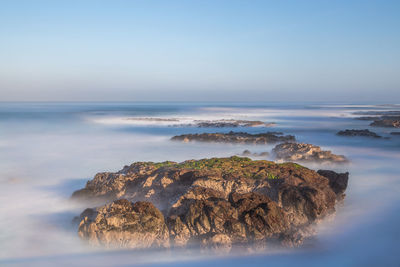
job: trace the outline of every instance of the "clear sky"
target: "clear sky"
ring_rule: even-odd
[[[119,0],[43,1],[0,0],[0,101],[72,101],[129,101],[174,100],[281,101],[375,101],[400,102],[400,1],[370,0],[262,1],[240,0],[181,1],[163,0],[123,1]]]

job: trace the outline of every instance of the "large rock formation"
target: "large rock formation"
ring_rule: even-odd
[[[351,129],[345,129],[347,130],[340,131],[336,134],[342,136],[355,136],[370,137],[377,138],[381,138],[383,137],[379,135],[374,132],[367,130],[369,129],[358,130],[354,129],[350,130]]]
[[[235,246],[252,246],[263,247],[269,244],[278,244],[286,246],[297,246],[311,233],[312,225],[335,211],[336,199],[342,199],[347,185],[348,173],[340,174],[330,171],[323,171],[319,173],[294,163],[276,163],[262,160],[258,161],[234,156],[230,158],[214,158],[195,161],[154,163],[150,162],[136,162],[115,173],[100,173],[83,188],[72,195],[74,199],[98,199],[114,201],[98,208],[85,210],[80,216],[79,235],[93,244],[134,248],[195,246],[204,249],[214,249],[228,251]]]
[[[343,163],[348,162],[345,156],[333,154],[331,151],[324,151],[318,146],[310,144],[300,143],[284,143],[276,145],[273,151],[277,159],[281,160],[290,161],[307,161],[325,163],[323,162],[334,163]]]
[[[257,134],[251,134],[243,132],[232,132],[227,133],[213,133],[191,134],[185,134],[177,136],[172,137],[171,140],[178,141],[189,142],[193,141],[204,142],[232,143],[251,144],[266,144],[282,142],[288,142],[295,141],[295,137],[291,135],[284,135],[279,132],[269,132]]]

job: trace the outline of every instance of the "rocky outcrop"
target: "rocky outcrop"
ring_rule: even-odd
[[[331,151],[324,151],[318,146],[310,144],[300,143],[282,143],[284,144],[279,144],[272,150],[277,159],[281,160],[290,161],[307,161],[314,162],[337,163],[343,163],[348,162],[345,156],[333,154]]]
[[[140,202],[132,203],[126,199],[122,199],[96,209],[87,209],[81,214],[78,232],[79,236],[87,240],[92,244],[97,245],[101,244],[106,246],[113,247],[134,248],[169,247],[169,232],[166,226],[163,215],[152,203],[146,202]]]
[[[336,199],[341,197],[347,185],[348,174],[340,174],[323,170],[319,173],[294,163],[285,163],[279,164],[265,160],[254,161],[248,158],[234,157],[228,158],[217,158],[187,161],[181,163],[169,162],[156,163],[148,162],[136,162],[115,173],[100,173],[83,188],[72,195],[74,199],[106,199],[113,202],[94,209],[87,209],[80,215],[79,234],[83,239],[89,240],[91,244],[134,248],[195,246],[205,250],[209,249],[227,251],[236,246],[252,246],[263,247],[269,244],[278,244],[286,246],[296,246],[309,236],[314,224],[334,212]]]
[[[391,117],[387,116],[384,116],[380,118],[382,119],[375,120],[370,124],[371,126],[380,127],[399,128],[400,128],[400,116],[395,116]]]
[[[361,120],[373,121],[370,125],[370,126],[381,127],[396,128],[400,128],[400,111],[396,110],[397,111],[375,111],[357,112],[353,114],[364,115],[373,115],[371,116],[364,116],[356,118],[356,119]]]
[[[270,127],[275,125],[275,123],[267,123],[262,121],[240,120],[226,119],[222,119],[224,120],[207,120],[209,121],[196,120],[195,119],[194,124],[182,125],[183,126],[196,126],[202,128],[221,128],[228,127],[226,128],[247,127]]]
[[[318,174],[319,174],[329,179],[329,184],[333,191],[334,191],[336,195],[339,200],[343,199],[345,195],[344,193],[348,185],[348,180],[349,174],[348,172],[344,173],[337,173],[333,171],[329,170],[318,170]]]
[[[338,132],[337,135],[344,136],[357,136],[368,137],[377,138],[381,138],[383,137],[379,135],[374,132],[370,131],[367,129],[360,130],[352,129],[353,130],[346,129],[346,130]]]
[[[250,157],[248,156],[257,157],[268,157],[269,155],[269,153],[268,152],[252,153],[252,152],[248,150],[244,150],[241,155],[241,156]]]
[[[279,132],[269,132],[257,134],[251,134],[243,132],[232,132],[227,133],[213,133],[191,134],[186,134],[172,137],[171,140],[175,141],[190,142],[192,141],[203,142],[232,143],[249,144],[266,144],[284,142],[288,142],[295,141],[295,137],[291,135],[284,135]]]

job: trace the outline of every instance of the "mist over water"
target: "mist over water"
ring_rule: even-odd
[[[400,237],[400,137],[389,133],[396,129],[368,127],[369,121],[355,120],[353,112],[399,110],[399,105],[336,105],[264,103],[242,104],[195,103],[191,104],[172,103],[0,103],[0,265],[67,266],[149,264],[168,266],[185,266],[189,263],[193,266],[225,265],[234,266],[259,266],[267,262],[272,265],[305,264],[312,266],[376,265],[397,266],[400,259],[398,244]],[[251,132],[279,131],[295,135],[298,141],[318,145],[335,153],[344,155],[350,159],[351,164],[337,165],[303,164],[315,170],[323,168],[350,172],[349,184],[344,203],[338,206],[335,218],[325,222],[318,227],[319,233],[314,241],[301,248],[226,256],[207,255],[188,251],[158,251],[140,252],[109,250],[91,247],[79,239],[71,220],[87,207],[68,200],[72,192],[80,188],[98,172],[120,170],[123,166],[136,161],[181,161],[192,159],[238,155],[245,149],[255,152],[271,151],[273,145],[241,145],[173,142],[169,140],[173,135],[201,132],[227,132],[232,130]],[[277,123],[273,127],[233,128],[199,128],[179,125],[207,119],[233,119],[258,120]],[[358,137],[343,137],[334,135],[338,130],[367,128],[389,139],[378,139]],[[132,118],[175,118],[177,122],[128,120]]]

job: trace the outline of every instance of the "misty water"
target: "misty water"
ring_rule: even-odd
[[[398,243],[400,236],[400,135],[389,135],[394,129],[368,126],[370,121],[356,120],[354,112],[400,110],[400,105],[345,104],[291,103],[236,103],[232,104],[216,103],[0,103],[0,265],[13,266],[35,265],[39,266],[136,265],[185,266],[201,266],[224,265],[235,266],[284,265],[331,266],[399,266],[400,254]],[[272,151],[273,145],[242,145],[171,142],[170,138],[177,134],[201,132],[226,132],[230,130],[252,132],[279,131],[296,136],[298,141],[314,144],[350,159],[351,163],[344,165],[303,164],[313,169],[327,168],[342,172],[350,171],[350,179],[344,203],[338,206],[335,218],[319,225],[317,237],[300,248],[275,250],[222,256],[206,254],[195,251],[149,251],[113,250],[90,246],[78,238],[77,230],[71,222],[74,216],[79,215],[86,207],[68,200],[73,191],[81,188],[98,172],[120,170],[123,166],[136,161],[181,161],[192,159],[238,155],[245,149],[255,152]],[[195,120],[207,120],[211,119],[234,119],[257,120],[276,123],[274,127],[230,128],[202,128],[182,126]],[[340,130],[367,128],[387,138],[343,137],[334,134]],[[148,118],[173,118],[173,121],[128,120],[133,117]]]

